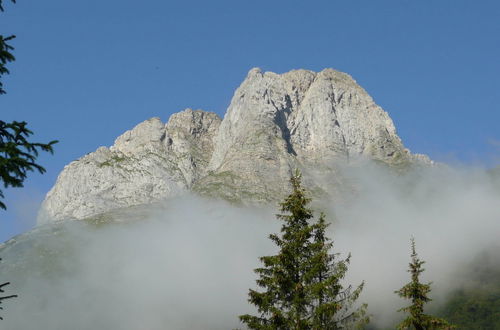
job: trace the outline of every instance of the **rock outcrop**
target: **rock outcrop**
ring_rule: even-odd
[[[103,147],[67,165],[59,176],[55,185],[46,196],[39,214],[39,222],[71,218],[83,219],[116,209],[155,202],[169,197],[178,195],[192,186],[193,182],[205,174],[210,159],[213,137],[222,120],[214,113],[188,109],[173,115],[166,125],[157,118],[149,119],[117,138],[114,145],[109,148]]]
[[[44,201],[40,215],[41,223],[47,219],[58,220],[69,218],[83,219],[115,209],[159,201],[189,190],[205,195],[240,202],[260,203],[278,199],[286,192],[291,171],[300,167],[306,174],[309,170],[320,171],[335,171],[335,161],[366,157],[395,166],[415,162],[429,162],[425,156],[411,154],[403,145],[390,118],[349,75],[330,69],[317,73],[305,70],[295,70],[282,75],[253,68],[235,93],[223,121],[213,113],[189,109],[171,116],[166,126],[157,117],[146,121],[119,137],[110,149],[103,147],[66,166]],[[314,182],[313,176],[306,176],[306,182],[311,187],[320,189],[322,182]]]
[[[210,174],[195,184],[194,190],[209,195],[219,195],[227,199],[268,201],[281,196],[287,185],[291,169],[298,167],[302,169],[332,167],[336,160],[363,155],[393,165],[409,162],[412,157],[401,143],[391,119],[349,75],[330,69],[316,73],[304,70],[296,70],[281,75],[270,72],[263,73],[258,69],[252,69],[243,83],[236,91],[215,139],[215,149],[209,165]]]

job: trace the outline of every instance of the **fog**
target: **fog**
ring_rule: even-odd
[[[103,224],[88,224],[84,222],[66,222],[53,226],[44,226],[5,244],[0,250],[3,260],[0,270],[0,280],[13,282],[6,291],[19,294],[19,298],[4,302],[0,328],[12,330],[47,329],[55,330],[86,329],[130,330],[135,329],[225,329],[242,328],[237,315],[255,311],[247,302],[248,288],[255,288],[255,275],[252,270],[259,266],[259,256],[273,254],[277,250],[267,236],[279,230],[280,222],[273,217],[279,208],[238,207],[221,201],[208,200],[193,196],[184,196],[156,206],[118,214],[119,223]],[[332,224],[329,228],[329,235],[334,241],[334,251],[346,256],[350,252],[352,257],[346,282],[355,285],[364,280],[366,284],[359,301],[366,302],[374,324],[389,327],[402,317],[395,311],[408,303],[392,293],[410,280],[407,269],[410,258],[409,237],[415,237],[418,255],[426,261],[423,281],[433,281],[431,296],[437,306],[444,301],[447,293],[465,283],[464,269],[483,251],[499,251],[497,240],[500,232],[500,189],[484,171],[479,169],[438,166],[431,169],[414,169],[401,174],[369,163],[360,164],[341,168],[338,172],[343,178],[344,186],[327,199],[313,203],[315,209],[324,211]],[[500,266],[497,260],[489,260],[496,266]]]
[[[488,259],[492,267],[500,267],[498,238],[500,233],[500,188],[484,170],[469,168],[452,168],[445,166],[416,169],[401,175],[369,163],[361,166],[346,168],[343,172],[356,188],[349,198],[329,209],[331,214],[336,216],[330,230],[339,251],[350,251],[353,255],[349,273],[350,282],[357,283],[364,279],[366,283],[363,298],[368,303],[373,323],[383,326],[390,326],[403,317],[394,311],[410,303],[392,293],[411,280],[407,271],[410,260],[410,238],[414,236],[419,257],[425,261],[422,281],[433,281],[431,295],[434,300],[430,307],[439,307],[451,290],[469,284],[469,268],[479,256],[492,251],[496,259]]]

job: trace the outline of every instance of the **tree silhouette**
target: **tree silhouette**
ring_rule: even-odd
[[[3,0],[0,0],[0,11],[4,11],[3,4],[3,2],[2,4]],[[16,3],[16,0],[11,0],[12,3]]]
[[[34,133],[26,127],[28,123],[15,121],[8,123],[0,120],[0,178],[5,188],[10,187],[22,187],[28,172],[33,171],[44,173],[45,169],[40,165],[35,163],[40,151],[44,151],[53,153],[53,145],[58,141],[52,141],[48,143],[33,143],[27,140]],[[14,35],[6,37],[0,34],[0,78],[4,75],[11,73],[5,65],[16,60],[12,52],[14,49],[8,42],[14,39]],[[4,296],[0,296],[0,304],[5,300],[17,297],[17,295],[8,295]],[[4,288],[10,284],[10,282],[6,282],[0,285],[0,293],[5,293]],[[0,95],[5,94],[2,81],[0,80]],[[4,1],[0,0],[0,12],[4,12],[3,2]],[[0,200],[0,208],[6,209],[6,205]],[[0,199],[4,197],[2,190],[0,190]],[[11,0],[12,4],[17,1]],[[4,320],[1,316],[0,320]]]
[[[10,187],[22,187],[28,172],[33,171],[44,173],[45,169],[40,165],[35,162],[39,154],[39,150],[53,153],[53,145],[58,141],[52,141],[48,143],[33,143],[27,140],[34,133],[26,127],[28,123],[15,121],[8,123],[0,120],[0,177],[5,188]],[[8,42],[15,38],[14,34],[8,37],[0,36],[0,78],[5,75],[10,73],[6,65],[10,62],[16,61],[12,52],[14,49]],[[0,94],[6,94],[0,79]],[[0,208],[6,209],[6,205],[0,200]],[[2,0],[0,0],[0,11],[4,11],[2,4]],[[4,197],[2,190],[0,190],[0,199]],[[11,0],[14,4],[16,0]]]
[[[16,295],[10,295],[6,296],[0,296],[0,305],[1,305],[3,301],[9,299],[19,297]],[[4,294],[2,293],[6,292],[4,291],[4,287],[8,286],[10,283],[11,282],[6,282],[2,284],[0,284],[0,293]],[[0,310],[3,310],[3,307],[0,306]],[[3,317],[0,316],[0,320],[3,320]],[[1,258],[0,261],[2,260]]]

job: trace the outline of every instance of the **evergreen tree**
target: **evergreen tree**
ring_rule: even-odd
[[[44,168],[35,162],[38,156],[39,151],[53,152],[53,145],[58,141],[52,141],[48,143],[33,143],[28,141],[28,137],[33,134],[27,127],[27,123],[14,121],[10,123],[0,120],[0,178],[5,188],[10,186],[15,187],[22,187],[24,181],[27,176],[27,172],[36,170],[41,173],[45,172]],[[0,78],[4,75],[10,73],[5,65],[16,60],[11,51],[15,48],[6,43],[16,37],[13,35],[6,37],[0,34]],[[6,93],[0,80],[0,95]],[[0,200],[0,208],[6,209],[6,205]],[[0,13],[4,10],[2,4],[2,0],[0,0]],[[5,197],[0,189],[0,198]],[[14,3],[16,1],[10,0]]]
[[[3,35],[0,35],[0,77],[5,74],[9,73],[8,69],[4,66],[9,62],[16,60],[10,51],[14,48],[8,44],[7,45],[7,41],[12,40],[15,36],[4,37]],[[7,160],[4,156],[0,156],[0,177],[4,178],[3,177],[3,168],[7,165],[9,165]],[[0,305],[4,300],[12,298],[17,297],[16,295],[11,295],[9,296],[0,296]],[[3,146],[3,136],[4,130],[0,129],[0,148],[4,147]],[[4,287],[10,284],[9,282],[4,282],[6,283],[0,284],[0,293],[4,293]],[[5,93],[2,82],[0,80],[0,95]],[[2,0],[0,0],[0,12],[3,12]],[[5,205],[0,201],[0,207],[5,209]],[[4,123],[3,121],[0,121],[0,126],[3,127]],[[0,189],[0,191],[0,198],[4,197]],[[0,320],[4,320],[3,319],[0,315]],[[4,309],[1,306],[0,309]],[[16,0],[11,0],[14,2]],[[8,174],[9,172],[4,173]]]
[[[53,152],[53,145],[58,141],[52,141],[46,144],[29,142],[27,138],[34,133],[26,127],[27,123],[14,121],[10,124],[0,120],[0,179],[3,183],[4,187],[22,187],[28,172],[36,170],[41,173],[45,172],[44,168],[35,162],[38,156],[39,151]],[[12,53],[14,49],[8,42],[16,37],[13,35],[6,37],[0,34],[0,78],[10,72],[5,65],[16,60]],[[17,295],[0,296],[0,304],[5,300],[17,297]],[[0,285],[0,293],[5,293],[4,288],[10,284],[10,282],[6,282]],[[0,95],[6,93],[0,79]],[[3,2],[4,1],[0,0],[0,12],[4,12]],[[0,208],[6,209],[6,205],[0,200]],[[3,193],[0,189],[0,198],[4,197]],[[12,4],[17,1],[11,0]],[[4,320],[1,316],[0,320]]]
[[[15,61],[15,58],[11,52],[14,48],[6,42],[15,38],[15,36],[13,35],[6,37],[0,34],[0,78],[4,74],[8,74],[9,72],[5,65],[9,62]],[[0,82],[0,94],[5,94],[1,80]],[[4,11],[2,0],[0,0],[0,12]],[[15,0],[10,0],[14,3],[15,3]]]
[[[27,172],[36,170],[40,173],[44,173],[45,169],[40,165],[35,162],[38,156],[39,150],[53,153],[52,145],[58,142],[53,140],[47,144],[39,143],[30,143],[27,138],[33,133],[26,127],[27,122],[20,122],[14,121],[8,124],[0,119],[0,178],[5,188],[10,186],[15,187],[22,187],[24,181],[27,176]],[[6,209],[6,205],[0,200],[0,208]],[[4,197],[2,190],[0,190],[0,198]]]
[[[9,70],[7,69],[6,64],[15,60],[15,58],[11,52],[14,48],[10,45],[7,43],[11,40],[15,38],[15,36],[13,35],[6,37],[2,35],[0,35],[0,76],[5,74],[9,74]],[[6,93],[4,89],[3,88],[3,84],[0,80],[0,95]]]
[[[414,329],[418,330],[431,329],[452,329],[456,327],[450,324],[446,320],[429,315],[424,314],[424,304],[432,300],[428,296],[430,289],[431,282],[425,284],[420,282],[419,277],[421,273],[425,270],[422,266],[426,262],[419,259],[416,252],[414,239],[412,237],[411,242],[411,246],[412,252],[411,257],[412,261],[409,264],[409,269],[408,271],[411,275],[411,282],[402,287],[400,290],[395,291],[400,297],[411,300],[411,305],[400,309],[398,311],[406,312],[410,315],[397,326],[397,329]]]
[[[270,238],[280,249],[277,255],[260,257],[263,267],[254,270],[259,276],[257,283],[264,291],[249,290],[249,302],[257,307],[259,315],[241,315],[239,319],[251,329],[338,329],[368,322],[368,318],[365,314],[366,305],[352,309],[363,288],[363,283],[353,290],[351,286],[344,288],[340,282],[345,277],[350,257],[338,260],[338,254],[329,254],[333,244],[325,235],[327,226],[323,213],[316,223],[310,224],[313,215],[312,210],[307,207],[310,201],[301,185],[301,176],[298,170],[290,180],[294,191],[280,204],[282,213],[276,216],[282,222],[281,235],[271,233]]]

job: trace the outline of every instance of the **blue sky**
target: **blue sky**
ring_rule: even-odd
[[[413,151],[430,155],[433,159],[487,166],[500,164],[500,109],[497,95],[500,85],[500,1],[429,0],[417,1],[402,0],[254,1],[102,0],[75,1],[51,0],[40,1],[18,0],[18,4],[5,3],[5,12],[0,14],[0,34],[17,34],[14,44],[17,61],[9,66],[12,74],[3,79],[8,94],[0,97],[1,120],[26,120],[35,134],[33,140],[44,142],[58,138],[54,156],[42,155],[39,159],[48,171],[45,175],[31,174],[23,189],[4,189],[8,211],[0,211],[0,242],[33,226],[38,205],[65,165],[102,145],[110,146],[116,137],[145,119],[157,116],[166,121],[171,114],[188,107],[213,111],[222,116],[230,101],[232,94],[252,67],[282,73],[298,67],[317,71],[329,67],[351,74],[391,116],[405,145]]]

